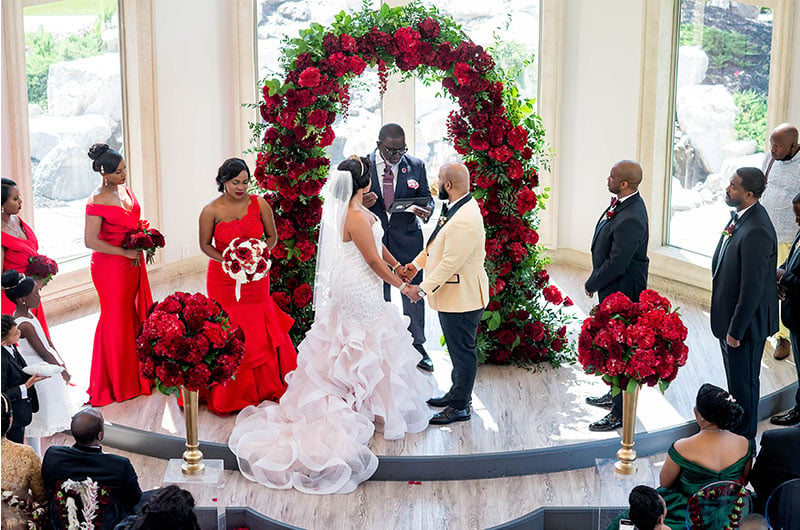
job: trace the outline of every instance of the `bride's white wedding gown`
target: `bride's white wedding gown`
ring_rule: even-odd
[[[383,282],[370,268],[353,242],[345,242],[331,275],[330,299],[317,309],[317,318],[298,349],[298,368],[287,376],[288,387],[279,404],[268,402],[244,409],[239,415],[229,442],[244,476],[269,487],[281,489],[295,488],[301,492],[322,494],[351,492],[375,472],[379,461],[367,446],[375,430],[382,431],[385,439],[400,439],[407,433],[422,432],[427,426],[432,413],[425,402],[433,393],[433,381],[416,369],[420,354],[413,347],[407,319],[390,303],[383,300]],[[376,247],[381,250],[382,230],[378,221],[372,227]]]

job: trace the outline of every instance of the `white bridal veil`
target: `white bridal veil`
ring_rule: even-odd
[[[352,176],[350,172],[332,169],[325,185],[322,190],[323,206],[318,243],[313,305],[315,313],[315,320],[319,319],[320,309],[324,307],[330,298],[331,294],[331,277],[334,267],[342,253],[344,224],[350,200],[353,194]]]

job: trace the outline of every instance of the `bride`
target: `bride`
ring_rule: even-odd
[[[383,281],[401,289],[407,285],[392,272],[400,265],[382,244],[382,228],[376,217],[362,206],[362,196],[370,185],[369,159],[354,156],[342,162],[332,174],[323,190],[324,204],[318,250],[314,297],[315,321],[298,349],[298,367],[287,376],[288,387],[279,404],[268,402],[245,408],[239,415],[229,441],[243,475],[266,486],[279,489],[295,488],[308,494],[349,493],[375,472],[379,461],[367,446],[375,430],[382,431],[385,439],[394,440],[425,429],[432,414],[425,402],[433,393],[433,383],[416,369],[419,354],[413,347],[407,319],[383,298]]]

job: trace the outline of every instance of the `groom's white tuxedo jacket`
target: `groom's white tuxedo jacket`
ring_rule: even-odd
[[[425,269],[425,276],[420,286],[427,294],[428,304],[432,309],[443,312],[462,313],[485,308],[489,301],[488,277],[484,268],[485,255],[485,233],[482,216],[477,201],[471,199],[462,205],[442,227],[434,239],[418,255],[414,261],[420,269]]]

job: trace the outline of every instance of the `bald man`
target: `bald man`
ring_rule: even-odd
[[[100,485],[108,488],[113,507],[104,510],[101,528],[112,528],[125,517],[135,512],[135,507],[142,495],[136,472],[128,459],[122,456],[103,453],[101,442],[104,436],[104,417],[98,409],[88,408],[80,411],[73,416],[71,423],[71,431],[75,441],[74,446],[52,446],[46,451],[41,468],[44,485],[51,499],[55,495],[58,484],[68,479],[80,481],[90,477]]]
[[[442,213],[437,225],[425,246],[412,263],[405,266],[402,273],[407,279],[415,276],[419,270],[425,269],[425,279],[418,285],[408,285],[402,292],[416,303],[425,296],[431,308],[438,311],[440,323],[453,366],[451,375],[452,385],[446,395],[428,400],[428,405],[445,408],[430,420],[431,424],[440,425],[469,420],[471,416],[471,396],[477,369],[477,357],[476,336],[483,311],[489,301],[488,277],[484,268],[485,256],[485,231],[480,208],[470,193],[470,179],[468,169],[460,162],[443,165],[439,173],[439,198],[448,202]]]
[[[766,154],[762,165],[767,181],[766,188],[760,202],[766,210],[775,228],[778,244],[778,263],[784,262],[788,256],[789,248],[795,234],[794,215],[791,200],[800,190],[800,146],[798,146],[798,127],[788,123],[782,123],[774,129],[770,137],[770,151]],[[775,336],[776,342],[774,357],[779,360],[787,358],[791,352],[789,330],[781,323],[780,329]]]
[[[638,301],[640,294],[647,286],[649,261],[647,254],[649,233],[647,211],[638,190],[643,177],[641,165],[633,161],[623,160],[614,164],[607,179],[608,190],[614,195],[609,206],[600,217],[595,228],[591,246],[593,272],[585,283],[586,294],[591,298],[596,291],[599,304],[609,295],[620,291],[633,301]],[[612,397],[609,393],[603,396],[587,398],[587,403],[612,410],[605,417],[589,425],[591,431],[607,431],[622,427],[622,394]]]

